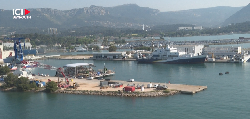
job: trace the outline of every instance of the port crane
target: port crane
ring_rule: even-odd
[[[21,44],[21,40],[24,39],[24,49],[25,47],[25,38],[6,38],[4,39],[13,40],[14,44],[14,46],[13,46],[15,54],[14,59],[13,58],[11,64],[12,62],[12,65],[18,64],[22,64],[21,63],[23,60],[23,50]]]
[[[23,50],[21,44],[21,40],[24,39],[24,48],[25,46],[25,38],[6,38],[4,39],[13,40],[14,44],[13,48],[14,48],[15,55],[13,59],[13,57],[6,58],[10,60],[8,61],[7,59],[7,63],[11,63],[11,67],[15,66],[16,64],[17,68],[13,73],[14,74],[18,76],[19,77],[23,76],[24,77],[30,78],[30,79],[34,78],[32,76],[28,74],[28,72],[22,70],[21,65],[23,61]]]

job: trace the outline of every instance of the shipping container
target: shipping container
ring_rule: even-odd
[[[100,85],[101,87],[104,86],[108,86],[108,81],[100,81]]]
[[[128,86],[124,87],[125,92],[126,91],[129,91],[134,92],[135,91],[135,87],[131,86]]]

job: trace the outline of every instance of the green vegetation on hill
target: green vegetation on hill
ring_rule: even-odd
[[[47,33],[48,28],[73,28],[91,26],[100,26],[116,28],[142,28],[142,24],[146,24],[150,26],[165,24],[193,24],[205,26],[209,27],[216,26],[225,21],[229,17],[241,9],[243,7],[216,7],[199,9],[185,10],[180,11],[160,12],[159,10],[146,7],[141,7],[137,5],[133,4],[127,4],[114,7],[109,7],[93,6],[82,8],[67,10],[58,10],[49,8],[45,8],[29,9],[31,11],[28,15],[32,16],[32,19],[25,19],[13,20],[12,10],[0,10],[0,17],[1,21],[0,23],[0,27],[9,28],[9,27],[18,28],[28,28],[37,29],[35,28],[43,29],[38,33],[42,32]],[[25,30],[12,30],[18,32],[25,32]]]
[[[127,42],[123,39],[121,41],[121,37],[131,38],[134,37],[139,37],[141,38],[157,36],[161,37],[181,37],[190,36],[213,35],[225,34],[238,33],[249,33],[250,31],[250,21],[247,22],[239,23],[232,24],[224,27],[216,28],[204,28],[201,30],[178,30],[177,31],[178,27],[183,26],[192,27],[192,25],[184,24],[166,25],[151,27],[153,28],[149,31],[145,31],[136,29],[120,29],[101,27],[95,27],[81,28],[73,29],[71,29],[76,31],[74,32],[61,32],[64,34],[52,35],[47,35],[35,33],[36,34],[16,34],[13,36],[18,37],[29,38],[32,45],[35,46],[41,45],[45,45],[49,48],[56,44],[61,44],[61,48],[74,49],[73,45],[85,44],[85,45],[98,42],[97,38],[101,39],[100,38],[104,37],[104,39],[101,44],[106,46],[109,44],[109,40],[110,36],[115,37],[114,42],[117,44],[123,44]],[[94,45],[89,47],[94,49],[96,50],[100,50]],[[6,41],[6,38],[1,40]],[[87,29],[90,28],[89,30]]]
[[[61,44],[62,49],[63,48],[65,47],[69,49],[71,48],[72,49],[71,45],[88,44],[92,43],[94,41],[94,37],[90,36],[78,38],[74,36],[64,36],[48,35],[40,34],[34,33],[36,34],[15,34],[15,37],[29,38],[30,39],[30,43],[34,46],[43,45],[47,45],[48,47],[49,48],[56,44]]]
[[[236,33],[245,33],[250,32],[250,21],[247,22],[239,23],[232,24],[224,27],[213,29],[205,29],[201,31],[201,34],[205,34],[216,35],[222,33],[222,34],[225,33],[233,33],[231,32]]]
[[[166,37],[177,37],[192,36],[209,35],[216,35],[223,34],[240,33],[249,33],[250,31],[250,21],[247,22],[239,23],[229,25],[224,27],[216,28],[205,28],[201,30],[180,30],[165,32],[161,32],[161,36]],[[158,32],[160,32],[159,30]]]

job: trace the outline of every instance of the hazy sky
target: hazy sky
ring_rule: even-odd
[[[7,10],[21,8],[19,9],[28,8],[50,8],[62,10],[67,10],[75,8],[89,7],[91,5],[110,7],[126,4],[136,4],[142,7],[148,7],[156,9],[158,9],[163,12],[166,11],[174,11],[191,9],[204,8],[220,6],[229,6],[236,7],[245,6],[249,4],[250,2],[249,0],[0,0],[0,9],[9,9]]]

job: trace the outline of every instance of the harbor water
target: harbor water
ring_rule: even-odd
[[[249,105],[250,79],[250,63],[220,63],[190,64],[137,64],[136,61],[114,61],[72,60],[44,60],[39,62],[57,67],[65,64],[79,62],[77,63],[85,62],[94,63],[94,69],[102,69],[104,64],[109,69],[115,70],[116,72],[115,76],[110,77],[110,79],[123,80],[128,80],[132,78],[136,81],[155,82],[167,83],[170,81],[171,83],[178,84],[199,85],[208,86],[208,89],[193,95],[178,94],[173,96],[165,97],[149,97],[145,98],[121,97],[87,95],[59,94],[35,93],[26,92],[24,93],[16,92],[0,92],[1,118],[20,118],[25,119],[42,118],[86,118],[91,119],[108,118],[113,119],[122,118],[158,118],[163,119],[167,118],[184,119],[203,119],[240,118],[248,118],[250,109]],[[37,74],[38,72],[51,75],[55,75],[55,70],[40,69],[38,68],[30,71]],[[219,75],[220,72],[224,73],[229,70],[229,74]]]

